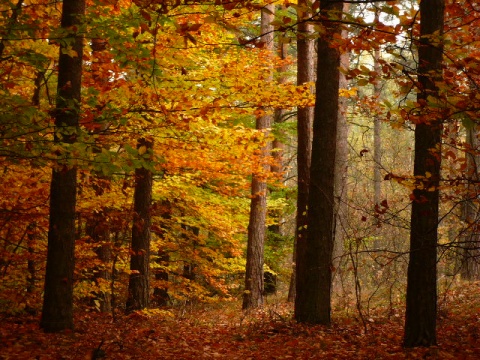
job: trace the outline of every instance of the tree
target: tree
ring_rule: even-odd
[[[77,171],[76,167],[67,163],[59,163],[53,168],[50,191],[50,216],[48,236],[47,263],[46,267],[44,299],[40,325],[47,332],[55,332],[73,328],[73,284],[74,262],[76,193]],[[85,0],[65,0],[62,5],[61,28],[70,34],[61,42],[58,69],[57,99],[55,115],[55,136],[54,141],[59,144],[72,144],[76,141],[80,112],[82,70],[83,40],[81,35],[77,32],[80,28],[85,11]]]
[[[467,192],[462,207],[462,219],[465,223],[467,228],[462,235],[462,247],[461,267],[460,272],[462,279],[469,280],[478,280],[480,277],[480,266],[479,262],[480,248],[479,246],[480,242],[478,231],[478,206],[474,200],[477,196],[478,192],[478,182],[479,178],[478,174],[479,170],[479,162],[480,158],[478,154],[479,149],[478,126],[475,125],[466,129],[466,142],[468,146],[466,153],[467,176],[469,177],[469,181],[466,187]]]
[[[308,193],[310,178],[311,149],[312,139],[313,107],[299,107],[297,113],[297,208],[293,259],[294,263],[288,297],[289,301],[294,301],[296,290],[296,265],[299,259],[304,259],[306,254],[298,254],[298,239],[306,236]],[[297,18],[299,23],[297,31],[297,85],[302,85],[314,81],[314,42],[312,38],[312,25],[306,21],[312,15],[306,11],[307,1],[301,0],[297,11]]]
[[[150,251],[151,229],[151,215],[150,210],[152,199],[153,178],[151,169],[145,167],[141,167],[135,170],[134,212],[134,217],[132,227],[132,239],[131,248],[130,271],[128,290],[128,296],[126,306],[126,311],[129,312],[146,308],[149,306],[149,271]],[[137,147],[140,156],[151,157],[153,149],[153,140],[146,137],[139,139]]]
[[[336,275],[340,270],[340,262],[344,247],[345,231],[347,222],[348,208],[347,200],[348,188],[347,178],[348,174],[349,145],[348,141],[349,127],[347,121],[348,101],[348,97],[342,96],[339,100],[338,116],[337,123],[337,140],[335,160],[336,163],[334,189],[335,193],[335,217],[333,262],[333,266]],[[350,63],[350,52],[345,52],[341,54],[340,62],[343,70],[348,70]],[[339,89],[345,91],[348,89],[348,81],[343,71],[339,75]],[[345,3],[343,9],[344,13],[347,13],[349,9],[349,4]],[[347,30],[343,28],[342,33],[343,38],[347,38]]]
[[[312,152],[307,221],[307,237],[297,239],[297,280],[295,310],[295,319],[300,322],[326,324],[330,324],[332,270],[332,257],[334,241],[334,214],[335,208],[334,193],[337,141],[337,129],[339,102],[339,86],[340,50],[334,41],[341,37],[341,27],[338,20],[342,17],[343,3],[324,0],[320,1],[320,17],[324,32],[317,42],[318,53],[317,58],[316,100],[314,112]]]
[[[376,211],[381,205],[382,198],[381,185],[382,180],[381,173],[382,146],[381,135],[381,118],[377,112],[374,117],[374,147],[373,151],[374,173],[374,206]],[[381,74],[380,54],[380,50],[377,46],[373,51],[374,70],[377,74]],[[376,81],[374,84],[373,98],[379,103],[381,99],[381,95],[382,85],[380,81]],[[374,21],[378,23],[379,19],[379,12],[377,8],[375,15],[375,19]],[[375,250],[379,248],[379,243],[377,238],[374,245]],[[380,217],[377,220],[377,226],[379,226]]]
[[[245,291],[243,297],[242,309],[246,309],[258,307],[263,305],[264,279],[263,269],[264,263],[264,247],[266,232],[267,198],[267,185],[263,175],[254,174],[252,179],[251,194],[250,215],[248,229],[247,256],[245,280]],[[262,40],[267,50],[273,50],[274,40],[273,26],[271,24],[274,18],[275,6],[271,4],[262,9],[261,16],[261,30]],[[256,123],[256,129],[264,132],[266,144],[261,148],[262,162],[269,155],[271,147],[267,139],[269,129],[272,123],[272,115],[267,113],[257,118]],[[268,165],[264,165],[264,170],[268,170]]]
[[[406,309],[404,343],[406,347],[427,346],[436,345],[437,279],[437,249],[439,205],[439,189],[441,158],[441,141],[443,129],[443,108],[439,94],[438,83],[442,78],[443,43],[441,37],[443,33],[445,0],[423,0],[420,4],[420,37],[418,47],[418,77],[419,87],[417,97],[418,109],[417,116],[413,120],[415,124],[415,140],[414,175],[417,187],[413,190],[412,199],[411,226],[410,235],[410,258],[408,267]]]

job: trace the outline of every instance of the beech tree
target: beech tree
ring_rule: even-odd
[[[341,52],[332,39],[341,38],[341,28],[339,21],[342,17],[343,3],[324,0],[320,2],[320,19],[324,32],[317,41],[317,63],[316,100],[314,112],[312,152],[308,203],[307,226],[306,236],[297,239],[297,279],[295,307],[295,319],[300,322],[330,324],[332,269],[332,259],[334,240],[334,214],[335,208],[334,191],[337,144],[337,129],[339,102],[340,60]]]
[[[414,175],[417,187],[413,190],[412,201],[410,243],[410,256],[408,268],[404,344],[407,347],[436,345],[437,285],[437,251],[439,208],[439,190],[441,159],[441,149],[444,115],[442,101],[439,96],[438,84],[442,78],[443,40],[444,16],[445,0],[423,0],[420,4],[420,37],[418,45],[418,79],[419,85],[417,99],[418,107],[415,119],[415,140]]]
[[[68,159],[63,164],[60,160],[53,169],[50,191],[50,215],[48,237],[48,244],[43,307],[40,325],[47,332],[55,332],[73,328],[73,284],[74,262],[75,232],[75,210],[76,202],[77,168],[69,164]],[[66,145],[75,143],[79,124],[81,92],[83,45],[83,39],[78,31],[82,23],[85,12],[85,0],[65,0],[62,4],[61,27],[68,35],[61,41],[58,68],[58,79],[55,118],[55,130],[54,141],[60,145]]]

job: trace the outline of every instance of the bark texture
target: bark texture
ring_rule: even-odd
[[[263,274],[264,256],[264,246],[266,234],[267,190],[267,185],[264,179],[260,176],[254,174],[252,180],[250,214],[248,230],[247,256],[245,282],[245,291],[244,291],[242,308],[247,309],[259,307],[263,305],[264,278]],[[275,6],[272,4],[266,5],[262,12],[261,27],[262,39],[265,43],[266,50],[273,50],[274,41],[273,34],[273,28],[270,24],[274,19]],[[263,131],[267,136],[273,120],[271,115],[266,115],[257,119],[256,128]],[[264,159],[270,155],[271,144],[267,144],[260,150]],[[269,166],[265,165],[263,170],[268,171]]]
[[[427,104],[419,110],[419,114],[415,129],[415,142],[414,175],[418,179],[418,186],[413,192],[410,241],[410,259],[408,267],[405,332],[404,343],[405,347],[428,346],[436,345],[437,281],[437,235],[439,208],[439,187],[441,159],[441,140],[443,128],[442,112],[439,106],[431,107],[428,102],[434,102],[441,104],[438,94],[437,81],[441,80],[442,72],[443,45],[440,37],[443,32],[445,0],[423,0],[420,4],[421,23],[420,30],[421,36],[418,51],[418,78],[420,86],[417,98],[419,103]]]
[[[332,270],[332,259],[334,240],[334,213],[335,209],[334,190],[336,159],[338,113],[339,105],[339,80],[340,52],[338,48],[332,46],[332,40],[341,35],[341,28],[338,22],[332,21],[341,19],[343,6],[342,2],[334,2],[324,0],[320,2],[320,15],[326,31],[325,35],[319,38],[317,42],[318,53],[317,62],[316,101],[314,113],[312,152],[307,221],[307,232],[306,237],[298,238],[297,247],[297,280],[295,308],[295,319],[299,322],[330,325]]]
[[[347,115],[348,99],[345,97],[339,97],[339,103],[338,116],[337,135],[335,181],[334,187],[335,191],[335,222],[334,239],[333,262],[334,275],[338,274],[340,270],[340,263],[344,248],[345,230],[348,222],[347,189],[348,164],[349,146],[348,142],[349,128],[347,121]],[[346,52],[340,55],[341,68],[348,69],[350,64],[350,54]],[[348,81],[343,73],[339,73],[339,89],[348,89]],[[349,10],[349,4],[345,3],[343,7],[344,14]],[[342,37],[346,39],[347,31],[342,30]]]
[[[382,152],[381,135],[381,120],[379,115],[375,113],[374,120],[374,149],[373,153],[374,167],[374,206],[375,210],[380,209],[380,204],[382,200],[381,184],[382,180],[381,167]],[[380,48],[375,48],[373,53],[374,61],[374,70],[377,74],[381,74],[380,55]],[[374,85],[374,99],[378,105],[380,102],[382,86],[379,78]],[[374,244],[374,248],[377,249],[381,246],[380,242],[376,237]],[[379,22],[379,11],[375,11],[375,23]],[[378,217],[376,226],[380,227],[380,217]],[[376,211],[374,215],[379,215]]]
[[[50,212],[44,298],[40,326],[47,332],[56,332],[73,328],[73,284],[74,262],[76,192],[77,178],[77,169],[66,164],[60,164],[53,169],[50,190]],[[78,55],[73,57],[62,52],[68,41],[62,42],[60,49],[58,73],[57,98],[55,120],[55,136],[54,141],[58,143],[75,143],[79,118],[82,71],[83,39],[73,32],[69,35],[73,40],[70,45]],[[63,0],[61,27],[65,29],[78,28],[85,13],[85,0]]]
[[[153,180],[151,170],[142,167],[135,170],[134,209],[134,216],[132,228],[132,238],[130,267],[131,273],[129,277],[128,296],[126,304],[126,312],[130,312],[143,309],[149,307],[149,270],[150,250],[151,228],[151,215],[150,210],[152,198],[152,190]],[[146,147],[146,153],[152,152],[153,146],[153,140],[142,138],[138,142],[138,148]]]
[[[289,289],[288,300],[293,302],[295,298],[296,288],[296,265],[298,261],[304,258],[306,254],[298,254],[297,245],[299,238],[304,238],[306,233],[308,195],[310,179],[311,150],[312,142],[313,107],[297,108],[297,136],[298,140],[297,149],[297,199],[296,230],[293,259],[293,270]],[[312,34],[312,25],[305,21],[312,15],[298,10],[297,16],[299,23],[297,33],[297,85],[301,85],[310,82],[314,82],[314,41],[310,37]],[[299,0],[299,9],[306,5],[306,0]]]
[[[478,205],[475,200],[479,191],[479,174],[480,156],[478,155],[479,149],[478,128],[476,126],[466,130],[467,134],[466,140],[469,147],[469,151],[466,155],[467,165],[467,176],[470,181],[467,187],[466,196],[462,208],[462,219],[465,223],[466,229],[464,233],[461,237],[462,255],[460,272],[462,279],[472,281],[480,279],[480,246],[479,211]]]

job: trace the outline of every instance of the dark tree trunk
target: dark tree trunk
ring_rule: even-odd
[[[34,294],[36,287],[37,277],[37,273],[35,257],[35,231],[36,225],[33,221],[33,223],[29,224],[27,230],[27,240],[28,238],[27,247],[28,254],[27,267],[28,274],[27,279],[27,284],[26,291],[30,298]],[[29,303],[28,308],[29,311],[33,311],[33,308]]]
[[[170,261],[170,257],[168,253],[163,250],[159,250],[158,253],[157,264],[162,267],[156,270],[155,275],[155,279],[162,284],[154,288],[153,296],[155,304],[158,306],[167,306],[169,302],[170,298],[168,292],[168,287],[169,275],[165,268]]]
[[[242,308],[247,309],[259,307],[263,305],[264,278],[263,272],[264,258],[264,246],[266,234],[267,194],[267,185],[263,177],[254,174],[252,179],[250,213],[248,232],[247,255],[245,281],[245,290],[243,296]],[[273,4],[264,6],[266,7],[262,11],[262,22],[261,27],[262,39],[265,43],[265,49],[273,50],[273,26],[269,25],[273,21],[275,8]],[[257,119],[256,124],[256,128],[264,132],[267,137],[268,130],[271,126],[272,120],[272,115],[265,115]],[[270,153],[271,144],[267,144],[261,149],[263,161]],[[269,166],[264,166],[264,170],[268,172]]]
[[[141,310],[149,306],[149,268],[150,250],[151,228],[151,215],[150,210],[152,198],[152,192],[153,180],[151,170],[142,167],[135,170],[134,209],[134,218],[132,228],[132,238],[130,267],[131,273],[129,277],[128,296],[126,304],[126,309],[127,313],[137,310]],[[146,148],[146,154],[151,153],[153,148],[153,139],[141,138],[138,142],[138,149]]]
[[[306,254],[298,254],[297,247],[298,239],[306,236],[306,228],[307,218],[306,213],[308,202],[308,193],[310,174],[311,153],[312,139],[313,107],[305,107],[303,108],[298,108],[297,117],[297,135],[298,139],[297,152],[297,201],[296,230],[293,257],[293,270],[289,289],[288,300],[293,302],[295,298],[296,288],[296,262],[305,258]],[[297,34],[297,85],[301,85],[310,82],[314,81],[314,41],[309,37],[312,32],[312,25],[301,21],[304,19],[309,18],[311,14],[305,13],[298,11],[297,16],[299,22]],[[306,0],[299,0],[299,6],[306,6]],[[301,250],[306,250],[303,246]]]
[[[167,269],[170,261],[170,256],[168,252],[163,249],[159,249],[156,261],[159,267],[155,272],[155,279],[157,282],[157,286],[154,288],[153,295],[154,302],[156,306],[167,306],[170,300],[170,297],[168,293],[168,289],[169,273]],[[162,205],[163,212],[160,214],[166,221],[171,219],[172,206],[169,201],[164,201]]]
[[[190,256],[191,254],[191,258],[184,261],[183,272],[183,277],[191,281],[194,281],[196,277],[196,270],[195,272],[197,266],[196,262],[194,258],[197,246],[198,246],[198,237],[200,233],[200,229],[198,227],[194,227],[186,225],[182,225],[183,230],[185,231],[184,236],[187,240],[188,238],[189,232],[192,236],[190,240],[192,246]]]
[[[316,91],[316,101],[313,128],[312,159],[311,164],[306,237],[298,238],[297,249],[297,280],[295,308],[295,319],[300,322],[330,325],[332,269],[332,257],[334,241],[334,213],[335,209],[334,196],[334,190],[337,136],[337,127],[339,103],[339,79],[340,53],[339,49],[331,46],[331,39],[341,35],[341,28],[338,23],[329,21],[331,18],[341,19],[343,6],[342,2],[333,2],[324,0],[320,2],[321,11],[320,15],[326,30],[326,34],[317,40],[318,49]]]
[[[40,325],[47,332],[55,332],[73,328],[73,283],[74,261],[75,227],[75,218],[77,169],[66,164],[60,164],[53,169],[50,191],[50,212],[44,298],[42,314]],[[73,57],[62,52],[66,45],[61,45],[58,69],[58,80],[55,122],[56,131],[55,142],[60,143],[72,143],[76,141],[76,133],[79,121],[82,70],[83,40],[79,35],[71,33],[70,37],[74,39],[71,43],[66,41],[61,44],[69,43],[78,55]],[[63,0],[61,27],[65,29],[78,28],[85,13],[85,0]]]
[[[441,80],[443,47],[440,37],[443,32],[445,0],[423,0],[420,4],[421,23],[420,28],[421,37],[418,50],[419,67],[418,68],[420,89],[417,97],[420,104],[427,104],[419,110],[419,118],[416,122],[415,133],[414,175],[417,179],[417,187],[413,192],[410,243],[410,259],[408,267],[405,332],[404,344],[407,347],[436,345],[437,275],[437,240],[440,167],[441,163],[441,140],[443,128],[442,112],[438,106],[429,107],[427,102],[434,102],[441,106],[441,101],[438,97],[438,90],[436,82]]]
[[[93,243],[97,245],[95,252],[101,264],[95,267],[93,275],[93,281],[101,288],[99,292],[95,294],[96,298],[99,302],[99,308],[100,312],[109,313],[111,310],[111,295],[109,290],[105,291],[106,285],[111,283],[111,267],[112,255],[110,237],[110,230],[107,219],[107,214],[108,209],[105,208],[100,211],[94,211],[91,217],[87,220],[86,229],[86,233],[91,239]]]

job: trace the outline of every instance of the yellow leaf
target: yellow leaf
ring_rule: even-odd
[[[145,154],[147,149],[146,146],[140,146],[138,150],[138,154],[141,155]]]

